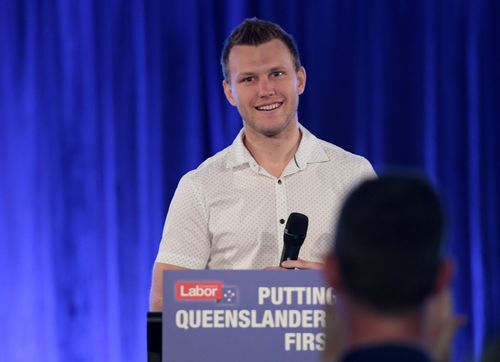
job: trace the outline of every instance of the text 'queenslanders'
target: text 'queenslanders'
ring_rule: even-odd
[[[181,329],[214,328],[317,328],[325,328],[326,314],[324,310],[315,309],[303,310],[267,310],[261,311],[244,309],[240,310],[216,310],[207,309],[203,310],[178,310],[176,314],[176,326]]]

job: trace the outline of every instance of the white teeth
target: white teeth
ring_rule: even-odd
[[[263,110],[266,111],[273,110],[277,108],[282,104],[280,103],[275,103],[273,104],[268,105],[257,107],[255,107],[259,110]]]

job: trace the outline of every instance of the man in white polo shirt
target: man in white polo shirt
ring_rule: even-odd
[[[150,303],[150,310],[162,310],[162,270],[169,269],[259,269],[279,266],[285,224],[290,213],[297,212],[307,215],[309,219],[307,235],[300,252],[300,260],[283,262],[282,267],[307,269],[320,267],[330,248],[339,207],[348,191],[363,180],[375,175],[370,163],[365,159],[319,139],[299,124],[297,116],[299,97],[304,91],[306,82],[306,71],[301,65],[297,47],[292,37],[275,24],[254,18],[246,20],[234,29],[224,45],[221,60],[224,76],[223,87],[227,100],[238,109],[243,121],[243,128],[232,145],[208,159],[181,179],[170,205],[159,250],[154,267]]]

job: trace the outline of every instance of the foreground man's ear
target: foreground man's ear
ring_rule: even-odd
[[[439,293],[450,285],[454,270],[454,264],[452,258],[445,258],[440,264],[434,287],[434,293],[438,294]]]
[[[341,292],[343,289],[342,277],[341,276],[340,269],[337,257],[336,257],[335,253],[330,253],[325,260],[324,273],[327,281],[330,286],[334,288],[336,292]]]

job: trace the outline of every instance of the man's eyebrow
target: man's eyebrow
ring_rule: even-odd
[[[282,72],[286,72],[286,68],[282,66],[278,66],[270,68],[269,73],[278,72],[276,71]]]
[[[238,74],[239,77],[250,76],[252,76],[256,74],[253,72],[248,71],[246,72],[242,72]]]
[[[237,74],[237,78],[242,78],[250,76],[256,76],[257,73],[252,71],[244,71],[242,72]],[[270,68],[269,68],[267,72],[265,73],[269,73],[278,72],[276,71],[284,72],[286,71],[286,67],[280,66],[275,66]]]

